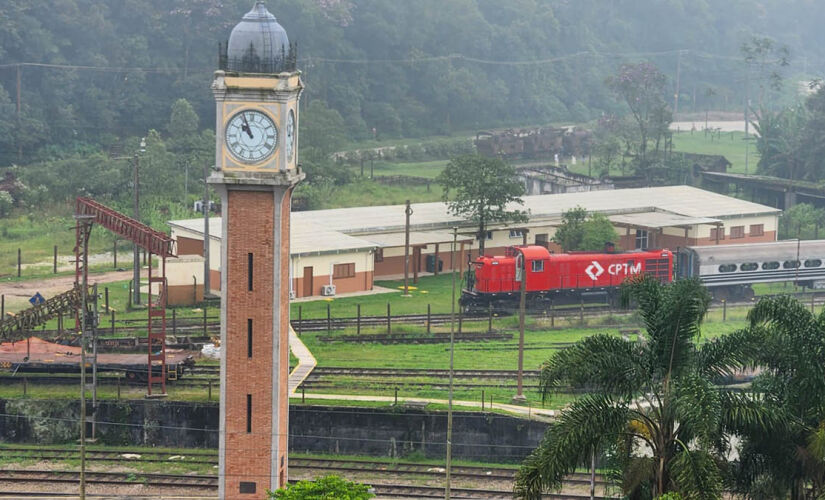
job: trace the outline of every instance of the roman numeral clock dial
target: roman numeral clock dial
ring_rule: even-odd
[[[234,158],[243,163],[258,163],[265,160],[271,156],[278,146],[278,130],[271,118],[264,113],[254,110],[245,110],[237,113],[230,119],[226,127],[225,136],[227,148]]]

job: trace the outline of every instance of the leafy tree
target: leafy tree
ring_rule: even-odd
[[[14,201],[12,197],[8,192],[4,191],[0,191],[0,218],[5,217],[10,214],[14,204]]]
[[[576,207],[565,212],[562,217],[562,221],[551,240],[561,246],[564,252],[575,251],[603,251],[606,242],[616,243],[618,236],[612,224],[604,214],[598,213],[588,214],[584,208]]]
[[[538,499],[543,491],[561,486],[564,477],[589,460],[592,450],[604,450],[613,457],[620,472],[622,491],[630,498],[645,499],[676,492],[686,499],[718,499],[722,497],[723,480],[720,460],[725,447],[725,423],[731,415],[742,415],[749,402],[720,392],[713,386],[716,376],[730,374],[753,357],[757,344],[746,341],[751,337],[734,334],[697,344],[701,323],[710,301],[709,294],[697,280],[684,280],[663,284],[650,277],[639,277],[623,286],[623,302],[636,301],[645,329],[645,341],[637,343],[606,334],[591,336],[552,356],[541,368],[540,389],[545,399],[562,386],[589,391],[560,413],[549,427],[541,444],[523,463],[516,476],[515,493],[518,498]]]
[[[514,204],[523,205],[524,186],[518,179],[514,168],[500,159],[486,157],[479,155],[464,155],[451,159],[436,181],[443,187],[443,200],[447,205],[450,213],[477,223],[478,227],[479,253],[484,254],[487,227],[491,222],[521,222],[527,219],[525,211],[511,209]]]
[[[787,46],[777,44],[775,40],[768,37],[752,36],[750,40],[741,44],[740,51],[746,64],[748,73],[748,81],[754,78],[759,88],[758,105],[760,109],[765,107],[765,95],[768,90],[780,91],[782,86],[782,70],[790,65],[790,51]]]
[[[370,487],[366,485],[348,481],[334,475],[330,475],[313,481],[304,480],[275,491],[267,491],[268,499],[289,500],[367,500],[376,496],[370,492]]]
[[[191,138],[199,134],[199,118],[191,104],[185,98],[180,98],[172,105],[170,119],[167,129],[171,140],[178,140]]]
[[[805,126],[808,117],[804,107],[796,107],[774,112],[764,109],[755,114],[757,122],[753,125],[758,135],[756,145],[761,157],[757,165],[758,171],[763,174],[795,179],[808,177],[804,162],[801,140],[802,136],[802,130]]]
[[[593,156],[595,156],[595,162],[596,172],[601,176],[606,176],[610,175],[610,169],[620,163],[622,152],[622,144],[619,126],[619,120],[615,117],[611,115],[600,118],[593,134],[594,147],[593,148]]]
[[[669,125],[672,120],[672,114],[664,100],[666,77],[655,65],[646,62],[635,64],[622,64],[617,74],[607,79],[607,85],[628,107],[635,126],[636,137],[633,146],[637,172],[643,175],[648,175],[652,161],[664,146],[664,139],[669,136]],[[651,159],[649,151],[652,147],[654,155]]]
[[[753,419],[738,419],[731,428],[744,438],[734,470],[735,489],[753,499],[788,498],[795,500],[822,498],[825,493],[825,369],[822,362],[822,354],[825,350],[825,313],[813,314],[806,306],[790,296],[762,298],[748,314],[750,326],[745,330],[734,335],[759,338],[763,347],[755,361],[763,370],[754,380],[752,390],[760,396],[763,426],[753,425]]]
[[[800,203],[785,211],[780,219],[779,230],[779,239],[790,239],[798,237],[802,239],[814,239],[819,238],[820,228],[825,221],[825,209],[816,209],[813,205],[805,203]]]
[[[804,104],[804,111],[799,111],[800,115],[804,113],[804,124],[798,132],[799,136],[798,146],[799,150],[799,155],[803,165],[803,171],[801,177],[811,181],[820,182],[825,178],[825,86],[820,85],[818,91],[807,98]],[[795,130],[787,131],[792,134]]]
[[[300,144],[302,161],[313,163],[320,163],[328,161],[331,153],[338,151],[345,145],[347,138],[347,125],[339,112],[329,108],[322,100],[314,100],[303,110],[300,121]]]

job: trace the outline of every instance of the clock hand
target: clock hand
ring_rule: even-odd
[[[241,129],[247,133],[250,138],[250,139],[254,139],[254,135],[253,135],[250,127],[246,118],[245,113],[242,113],[241,118],[242,116],[243,124],[241,128]]]

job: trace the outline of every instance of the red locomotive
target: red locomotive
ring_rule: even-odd
[[[472,272],[468,275],[467,284],[462,293],[461,304],[466,310],[486,310],[491,306],[497,310],[512,310],[518,303],[521,286],[521,258],[526,272],[525,288],[530,307],[541,307],[542,303],[551,304],[577,303],[587,298],[612,299],[620,284],[630,277],[643,274],[651,275],[665,282],[673,280],[673,254],[668,250],[652,250],[621,253],[598,253],[584,252],[552,254],[543,246],[529,245],[508,247],[504,256],[481,256],[472,263]]]

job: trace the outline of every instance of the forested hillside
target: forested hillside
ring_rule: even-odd
[[[754,34],[771,37],[790,48],[793,58],[787,76],[816,75],[825,67],[825,47],[816,37],[825,21],[825,10],[814,0],[271,0],[267,4],[297,44],[307,87],[304,103],[341,126],[341,137],[350,140],[377,137],[414,137],[505,125],[587,120],[621,108],[603,83],[620,63],[644,59],[653,62],[669,77],[668,88],[675,91],[677,66],[680,86],[679,111],[742,110],[744,74],[740,45]],[[211,128],[214,111],[209,86],[216,63],[217,44],[227,38],[230,29],[251,6],[252,0],[5,0],[0,3],[0,165],[39,161],[107,148],[124,137],[146,136],[148,129],[166,130],[172,104],[182,96],[192,104],[202,128]]]

